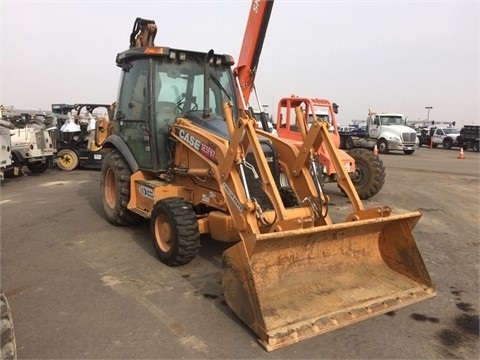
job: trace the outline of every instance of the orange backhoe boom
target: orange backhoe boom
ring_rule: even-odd
[[[273,0],[253,0],[251,6],[246,28],[240,53],[237,64],[238,64],[234,71],[237,78],[239,88],[238,99],[239,106],[244,110],[248,110],[249,99],[254,87],[254,81],[265,36],[269,21],[270,16],[273,6]]]

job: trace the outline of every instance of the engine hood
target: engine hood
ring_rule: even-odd
[[[403,125],[382,125],[382,128],[388,129],[389,131],[400,134],[405,133],[415,133],[417,132],[413,129],[407,126]]]

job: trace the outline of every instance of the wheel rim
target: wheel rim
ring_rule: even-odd
[[[78,160],[77,155],[73,151],[68,149],[63,149],[65,150],[62,150],[58,153],[57,162],[58,167],[63,170],[72,170],[76,168],[78,164]]]
[[[385,152],[387,149],[387,145],[384,141],[380,141],[378,144],[378,150],[381,152]]]
[[[154,228],[155,230],[155,240],[158,246],[163,252],[169,252],[172,246],[172,233],[170,225],[165,215],[159,214],[155,220]]]
[[[105,176],[105,188],[104,190],[105,200],[109,207],[113,209],[115,207],[116,199],[116,181],[114,172],[112,169],[108,169]]]
[[[351,138],[347,138],[346,143],[346,148],[349,149],[353,148],[353,140]]]
[[[367,180],[366,176],[365,175],[366,173],[364,164],[358,162],[354,165],[356,166],[355,172],[352,175],[351,179],[354,184],[356,187],[360,187],[366,184]]]

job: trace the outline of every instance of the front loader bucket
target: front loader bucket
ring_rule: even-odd
[[[435,289],[417,247],[412,231],[421,216],[418,212],[380,218],[355,221],[306,229],[257,235],[257,240],[249,257],[243,242],[239,242],[224,252],[223,263],[223,283],[225,298],[228,305],[259,337],[260,342],[268,352],[329,331],[427,299],[435,295]]]

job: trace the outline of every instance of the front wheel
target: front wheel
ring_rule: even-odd
[[[449,150],[452,148],[453,144],[452,140],[447,138],[443,142],[443,148]]]
[[[1,332],[1,341],[0,360],[17,359],[17,351],[15,335],[12,317],[10,308],[7,299],[3,291],[0,294],[1,323],[2,327]]]
[[[389,153],[388,142],[384,139],[380,139],[377,143],[378,152],[381,154],[387,154]]]
[[[47,159],[46,161],[42,161],[32,162],[27,163],[27,168],[33,173],[42,173],[46,171],[49,167],[49,162]]]
[[[121,226],[138,224],[142,218],[126,208],[130,199],[130,180],[132,172],[119,150],[113,149],[106,154],[102,163],[100,184],[103,207],[108,221],[114,225]]]
[[[78,157],[75,151],[66,148],[61,150],[57,153],[57,162],[56,160],[57,165],[61,170],[70,171],[75,169],[78,165]]]
[[[351,173],[350,176],[353,184],[361,200],[364,200],[370,198],[379,193],[383,186],[385,179],[385,168],[383,162],[380,157],[376,156],[370,151],[366,149],[361,149],[360,148],[349,151],[348,153],[355,161],[355,172]]]
[[[151,216],[151,231],[156,252],[160,260],[167,265],[172,266],[176,266],[185,264],[189,262],[197,255],[200,245],[200,236],[196,214],[192,208],[191,204],[180,198],[169,198],[159,201],[155,204]]]

